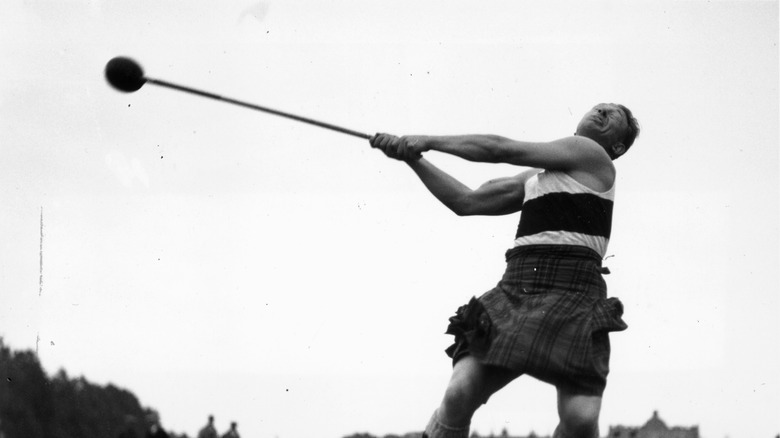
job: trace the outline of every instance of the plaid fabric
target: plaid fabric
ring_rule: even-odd
[[[456,315],[451,318],[447,333],[455,335],[455,342],[447,351],[453,362],[470,353],[486,364],[508,368],[577,393],[601,395],[605,387],[609,366],[610,345],[607,332],[624,330],[628,327],[622,319],[623,308],[618,298],[606,298],[606,284],[602,277],[601,259],[596,252],[586,247],[569,245],[531,245],[517,247],[507,252],[507,268],[503,277],[496,287],[458,309]]]

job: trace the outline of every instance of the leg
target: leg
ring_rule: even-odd
[[[494,393],[516,378],[517,374],[508,370],[484,365],[472,356],[466,356],[455,364],[451,378],[442,401],[426,429],[426,433],[429,438],[445,438],[467,437],[469,425],[474,412]]]
[[[559,388],[558,391],[558,410],[560,422],[554,433],[553,438],[599,438],[599,433],[598,420],[599,418],[602,396],[586,395],[572,393]]]

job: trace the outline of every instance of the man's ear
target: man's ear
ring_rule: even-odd
[[[616,158],[619,157],[625,153],[627,149],[623,143],[621,142],[617,142],[611,146],[612,155]]]

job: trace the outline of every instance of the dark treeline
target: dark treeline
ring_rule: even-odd
[[[156,411],[141,405],[137,397],[129,391],[110,384],[102,386],[91,383],[83,377],[70,378],[64,370],[60,370],[51,378],[47,376],[34,351],[12,351],[0,336],[0,438],[144,438],[151,424],[158,415]],[[422,432],[414,432],[401,435],[388,435],[377,437],[368,433],[356,433],[342,438],[421,438]],[[170,438],[187,438],[186,434],[179,435],[168,432]],[[474,432],[470,438],[482,438]],[[505,433],[498,438],[508,438]]]
[[[108,438],[123,436],[143,437],[147,426],[145,419],[156,414],[152,409],[142,407],[135,395],[128,391],[110,384],[102,386],[88,382],[84,377],[70,378],[63,369],[50,378],[46,375],[35,353],[31,351],[11,351],[0,336],[0,438]]]

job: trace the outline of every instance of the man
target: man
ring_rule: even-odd
[[[162,428],[159,416],[156,412],[152,412],[147,415],[149,426],[144,437],[149,438],[169,438],[168,433]]]
[[[237,423],[235,422],[231,422],[230,429],[222,435],[222,438],[240,438],[240,436],[237,431]]]
[[[606,284],[601,275],[609,272],[601,266],[610,236],[616,172],[613,162],[629,149],[639,132],[639,125],[628,108],[617,104],[599,104],[584,115],[573,136],[549,142],[524,142],[491,135],[442,136],[393,136],[380,133],[370,140],[372,146],[383,151],[388,157],[405,161],[435,197],[458,215],[504,215],[522,211],[514,245],[507,253],[507,270],[496,287],[461,307],[451,319],[447,333],[455,335],[455,343],[446,351],[453,361],[453,372],[442,401],[425,430],[428,438],[467,438],[472,414],[494,393],[519,376],[527,374],[556,386],[558,396],[557,407],[560,420],[554,437],[597,438],[599,413],[607,376],[610,347],[607,332],[625,330],[620,300],[606,297]],[[440,151],[474,162],[505,163],[532,168],[513,177],[494,179],[473,190],[421,157],[427,151]]]
[[[216,429],[214,425],[214,416],[209,414],[207,424],[200,430],[198,434],[198,438],[217,438],[219,437]]]

